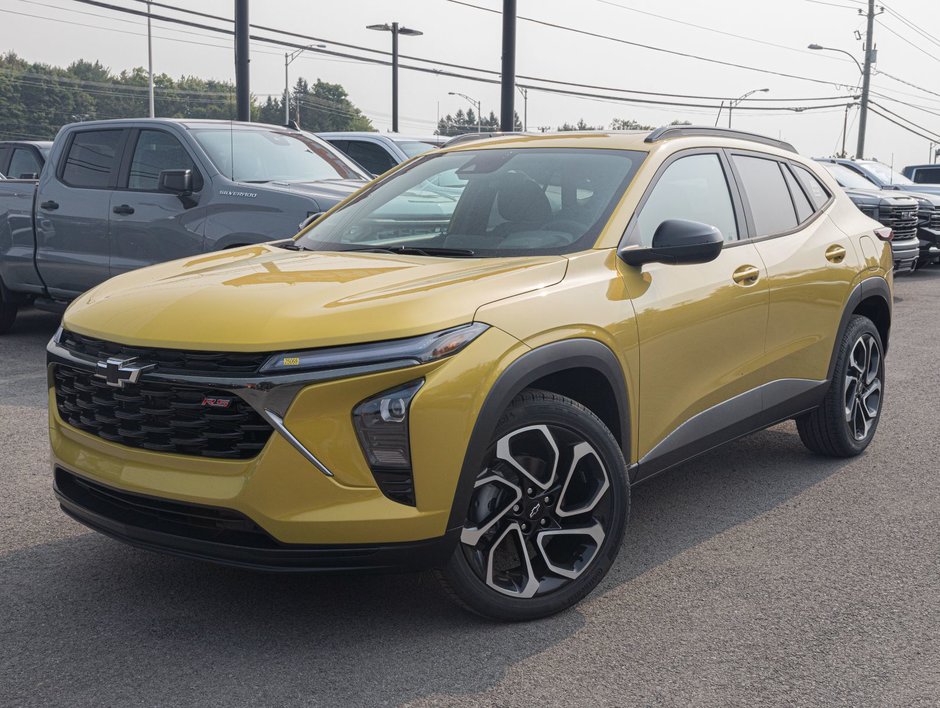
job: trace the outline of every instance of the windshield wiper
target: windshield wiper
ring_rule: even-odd
[[[289,240],[278,242],[274,242],[269,244],[280,248],[288,250],[297,251],[310,250],[301,245],[297,244],[293,239],[287,239]]]
[[[382,247],[376,246],[362,248],[344,249],[348,252],[366,252],[389,253],[409,255],[456,257],[471,257],[475,255],[474,251],[469,249],[426,247],[402,246]]]

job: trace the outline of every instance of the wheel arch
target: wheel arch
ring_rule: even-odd
[[[473,428],[466,450],[455,492],[447,529],[463,526],[479,466],[502,414],[517,395],[526,389],[539,388],[570,397],[591,410],[607,425],[619,444],[628,463],[630,454],[629,401],[624,372],[615,354],[604,344],[596,340],[579,338],[550,343],[527,352],[511,363],[499,377],[487,395]]]
[[[845,305],[833,347],[827,378],[831,381],[836,366],[839,346],[850,320],[853,315],[862,315],[872,320],[881,335],[883,350],[887,353],[892,314],[892,296],[890,288],[886,280],[879,276],[873,276],[865,279],[858,283],[852,291]]]

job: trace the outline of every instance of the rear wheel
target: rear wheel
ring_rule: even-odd
[[[18,310],[18,305],[10,302],[5,298],[2,289],[0,285],[0,334],[4,334],[10,330],[16,318]]]
[[[872,440],[880,418],[884,389],[884,362],[883,345],[878,330],[868,318],[854,314],[843,336],[832,381],[823,403],[819,408],[796,419],[797,426],[802,442],[813,452],[834,457],[850,457],[860,454]]]
[[[445,568],[439,573],[443,585],[458,603],[479,614],[496,619],[512,621],[537,619],[569,608],[589,593],[607,573],[619,551],[628,517],[629,495],[625,463],[618,444],[604,424],[592,412],[569,398],[542,391],[526,391],[514,400],[500,421],[477,478],[459,545]]]

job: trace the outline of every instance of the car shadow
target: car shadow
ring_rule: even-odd
[[[482,691],[499,681],[510,666],[574,635],[586,624],[589,611],[573,610],[549,619],[525,624],[503,625],[481,620],[449,604],[430,575],[322,576],[253,573],[138,551],[91,532],[55,542],[19,550],[0,558],[2,648],[0,652],[0,684],[13,704],[60,702],[64,694],[70,704],[118,705],[135,703],[238,704],[395,704],[437,694],[466,694]],[[813,457],[802,447],[790,423],[732,443],[634,488],[631,524],[618,563],[582,609],[612,593],[628,592],[631,581],[696,545],[776,508],[837,471],[845,462]]]

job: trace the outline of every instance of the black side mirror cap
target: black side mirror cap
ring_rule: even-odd
[[[617,255],[628,265],[640,266],[646,263],[657,262],[668,264],[690,264],[710,262],[719,256],[724,244],[724,239],[719,229],[713,226],[699,222],[679,219],[664,220],[657,228],[650,247],[626,247],[619,250]]]
[[[164,170],[159,173],[158,184],[158,188],[160,191],[173,193],[181,197],[190,196],[193,191],[193,174],[191,169],[176,169],[172,170]]]

